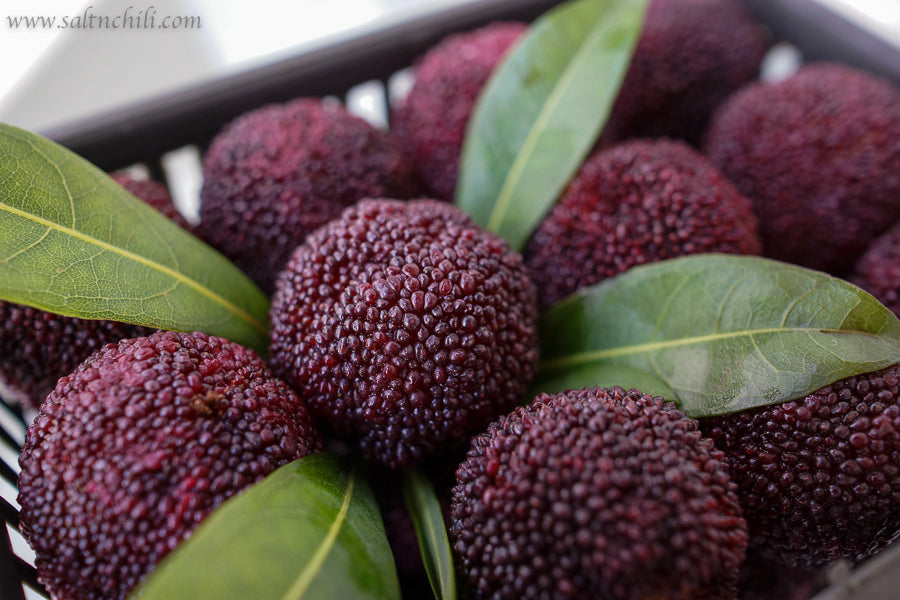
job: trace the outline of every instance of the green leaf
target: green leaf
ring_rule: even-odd
[[[0,123],[0,299],[64,315],[92,319],[108,319],[173,330],[198,330],[225,337],[264,352],[267,347],[267,319],[268,301],[264,294],[228,260],[123,189],[102,171],[49,139]]]
[[[413,521],[423,561],[435,598],[439,600],[455,600],[457,596],[456,592],[455,575],[451,549],[440,505],[430,481],[416,468],[411,468],[404,471],[403,492],[405,505]]]
[[[143,600],[242,600],[250,598],[262,600],[332,600],[337,598],[400,599],[399,586],[391,552],[377,505],[359,472],[333,453],[320,453],[293,462],[279,469],[261,482],[229,500],[210,515],[185,542],[164,559],[130,597]]]
[[[525,399],[525,405],[542,392],[551,393],[594,386],[603,387],[619,386],[627,389],[636,388],[645,393],[674,399],[674,393],[665,382],[651,373],[621,364],[592,363],[586,365],[574,366],[561,370],[550,371],[544,374],[534,382]]]
[[[671,390],[666,396],[693,417],[727,413],[801,397],[838,380],[900,362],[900,320],[869,294],[844,281],[816,271],[758,257],[715,255],[696,255],[638,267],[570,297],[546,311],[539,321],[542,361],[540,378],[552,382],[574,371],[581,381],[590,379],[590,369],[601,368],[603,385],[611,384],[610,371],[620,366],[629,369],[628,384],[643,390],[633,373],[651,373],[647,386],[652,394],[660,380]]]
[[[579,0],[559,6],[537,20],[492,75],[481,94],[469,123],[461,157],[456,203],[479,224],[507,239],[513,248],[521,250],[544,215],[550,209],[591,148],[606,121],[623,80],[641,30],[647,0]]]

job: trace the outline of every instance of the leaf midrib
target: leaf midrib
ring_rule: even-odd
[[[431,511],[427,511],[425,518],[425,527],[428,531],[431,550],[431,555],[430,559],[433,563],[439,579],[439,585],[443,599],[455,597],[455,590],[451,587],[453,584],[453,578],[452,563],[448,569],[448,563],[441,558],[446,558],[443,554],[439,552],[440,547],[437,544],[437,540],[446,541],[447,539],[446,529],[443,527],[438,527],[437,521]]]
[[[818,332],[828,334],[840,334],[857,335],[869,337],[879,337],[875,334],[863,331],[831,329],[815,327],[773,327],[767,328],[718,333],[638,344],[588,352],[578,353],[540,362],[540,371],[549,371],[563,369],[575,366],[588,364],[604,360],[644,353],[675,347],[710,342],[739,337],[750,337],[772,333],[803,333]]]
[[[78,231],[19,209],[0,201],[0,209],[53,230],[80,240],[99,248],[113,253],[157,271],[197,291],[202,295],[223,307],[232,314],[250,325],[259,332],[267,335],[267,327],[245,311],[226,299],[195,280],[171,268],[124,249]]]
[[[603,28],[599,27],[588,32],[572,59],[568,62],[566,68],[557,80],[557,83],[543,105],[519,152],[514,160],[502,185],[486,227],[490,231],[497,232],[509,207],[513,192],[516,188],[529,158],[533,153],[548,121],[553,115],[557,106],[574,79],[583,58],[592,46],[592,42]]]
[[[341,508],[335,518],[324,538],[310,560],[298,575],[294,582],[285,594],[282,600],[298,600],[302,599],[312,582],[316,578],[335,543],[342,527],[346,520],[354,490],[356,471],[350,473]]]
[[[407,503],[415,505],[419,510],[410,510],[416,529],[422,528],[426,530],[428,546],[421,546],[423,560],[431,563],[437,576],[442,599],[456,598],[455,577],[452,561],[448,564],[443,558],[448,558],[440,550],[438,540],[449,543],[439,506],[435,508],[428,495],[422,492],[422,487],[429,484],[427,478],[415,468],[406,471],[407,480],[404,491],[407,495]],[[431,580],[431,573],[427,574]]]

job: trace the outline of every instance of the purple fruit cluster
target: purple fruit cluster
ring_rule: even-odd
[[[864,560],[900,534],[900,366],[849,378],[792,402],[695,421],[661,399],[619,387],[581,389],[527,400],[538,365],[537,312],[636,265],[697,253],[761,254],[848,276],[900,313],[900,205],[900,93],[895,85],[844,65],[808,65],[779,83],[755,82],[769,39],[738,2],[730,0],[653,0],[620,94],[600,140],[527,243],[524,257],[451,205],[467,123],[486,81],[528,29],[523,23],[498,23],[448,37],[416,62],[411,93],[392,108],[392,130],[383,132],[351,114],[336,101],[306,97],[249,111],[222,129],[205,154],[198,235],[224,253],[272,296],[270,362],[235,343],[206,334],[142,331],[120,324],[69,319],[0,301],[0,386],[40,414],[27,433],[19,485],[22,530],[35,550],[40,581],[59,598],[122,598],[220,503],[290,461],[320,450],[326,444],[353,449],[385,470],[452,464],[456,482],[438,491],[450,507],[447,518],[460,584],[471,598],[721,599],[808,596],[820,581],[820,570],[836,559]],[[187,229],[162,186],[118,178],[121,184]],[[395,497],[386,500],[395,551],[411,551],[413,535]],[[397,559],[413,575],[422,568],[417,554]]]

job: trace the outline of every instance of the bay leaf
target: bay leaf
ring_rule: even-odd
[[[498,66],[482,92],[470,119],[461,156],[455,203],[474,218],[476,222],[506,239],[514,249],[521,250],[537,226],[583,161],[608,118],[641,31],[647,0],[574,0],[554,8],[538,19]]]
[[[665,382],[651,373],[622,364],[608,364],[601,362],[574,366],[559,370],[545,372],[534,382],[525,398],[526,404],[539,394],[544,392],[549,393],[595,386],[604,387],[620,386],[626,389],[636,388],[647,394],[673,399],[674,394]]]
[[[338,598],[399,599],[400,592],[392,554],[387,541],[378,507],[359,470],[331,452],[308,456],[281,467],[261,482],[229,500],[210,515],[187,540],[166,557],[130,597],[142,600],[243,600],[249,598],[264,600],[332,600]]]
[[[639,373],[649,373],[647,387],[652,394],[661,380],[670,391],[665,397],[676,402],[692,417],[727,413],[798,398],[843,378],[883,368],[900,361],[900,320],[872,296],[847,282],[820,272],[760,257],[709,254],[690,256],[638,267],[575,294],[547,310],[538,321],[542,361],[538,380],[567,384],[565,377],[573,372],[580,382],[591,380],[590,369],[599,369],[598,379],[609,385],[616,367],[626,367],[629,385],[641,388]]]
[[[457,598],[454,567],[451,548],[440,504],[430,481],[416,468],[409,468],[404,472],[403,489],[404,503],[412,519],[423,561],[436,600],[453,600]]]
[[[266,352],[268,298],[239,270],[223,256],[123,189],[109,176],[80,157],[44,137],[0,123],[0,299],[60,314],[88,319],[107,319],[165,329],[208,332]]]

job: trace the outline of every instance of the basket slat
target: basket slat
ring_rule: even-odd
[[[7,527],[2,527],[2,533],[0,533],[0,598],[12,600],[24,600],[23,581],[35,579],[34,570],[28,565],[30,573],[24,573],[20,567],[21,559],[13,554],[12,547]]]

